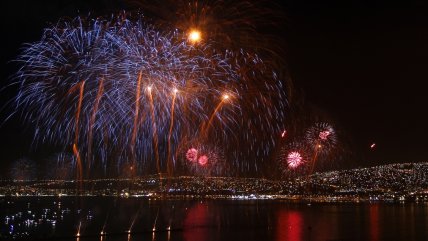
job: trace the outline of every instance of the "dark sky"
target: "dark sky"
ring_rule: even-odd
[[[308,100],[331,115],[346,132],[353,143],[353,149],[361,154],[365,162],[391,162],[428,161],[428,142],[426,138],[428,133],[428,103],[426,91],[428,76],[428,26],[427,3],[423,1],[416,2],[406,1],[398,3],[367,1],[346,1],[349,5],[331,4],[322,0],[317,4],[306,4],[296,0],[299,4],[292,5],[289,14],[289,25],[291,30],[288,36],[289,63],[294,83],[303,90]],[[369,146],[374,141],[377,145],[376,151],[369,151]]]
[[[405,1],[390,3],[390,1],[315,1],[295,0],[283,2],[287,21],[283,34],[290,74],[295,85],[295,90],[305,102],[330,116],[343,132],[358,160],[357,165],[368,165],[391,162],[428,161],[428,103],[426,91],[428,76],[428,4],[423,1]],[[40,37],[43,27],[63,16],[74,16],[81,12],[89,11],[101,14],[127,6],[120,1],[20,0],[18,1],[1,1],[2,16],[1,75],[3,87],[7,82],[7,78],[16,70],[14,65],[7,62],[17,57],[21,43],[37,41]],[[16,117],[0,126],[0,167],[6,168],[11,161],[23,156],[43,156],[43,151],[37,155],[29,151],[30,142],[29,133]],[[1,92],[0,98],[2,105],[15,94],[13,88]],[[0,112],[2,122],[11,111],[7,107]],[[375,150],[370,150],[369,145],[374,142],[378,145]]]

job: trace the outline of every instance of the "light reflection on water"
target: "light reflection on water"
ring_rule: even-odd
[[[304,224],[302,215],[300,212],[296,211],[281,210],[278,214],[278,218],[277,221],[278,223],[276,227],[277,231],[277,240],[281,240],[298,241],[303,240],[302,234],[302,228]]]
[[[389,240],[428,240],[428,203],[346,203],[338,204],[326,203],[307,205],[303,203],[294,203],[271,200],[154,200],[146,198],[77,197],[21,197],[0,199],[1,239],[55,238],[57,240],[97,241],[166,240],[192,241],[203,240],[260,240],[264,241],[349,240],[368,240],[372,241]]]

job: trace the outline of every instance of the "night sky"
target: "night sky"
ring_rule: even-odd
[[[286,20],[283,31],[277,34],[282,38],[290,75],[294,84],[293,95],[309,109],[322,113],[329,117],[344,135],[343,143],[352,154],[352,160],[342,160],[356,166],[370,166],[383,163],[418,161],[428,161],[428,114],[426,89],[428,77],[428,4],[424,1],[402,1],[398,4],[387,1],[312,1],[296,0],[283,3]],[[92,12],[94,16],[129,7],[120,1],[20,0],[18,1],[1,1],[2,17],[1,73],[2,87],[7,85],[9,76],[16,72],[16,66],[8,61],[15,59],[23,43],[39,41],[43,28],[50,22],[56,22],[60,17],[67,16],[75,17],[79,13]],[[13,160],[24,156],[37,159],[50,152],[49,147],[31,151],[31,129],[19,123],[19,115],[0,125],[0,166],[4,171]],[[12,110],[6,103],[17,93],[15,88],[7,88],[0,93],[0,101],[4,107],[0,113],[0,121],[3,122]],[[370,150],[371,143],[376,143],[376,149]]]

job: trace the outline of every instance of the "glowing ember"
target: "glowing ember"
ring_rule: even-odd
[[[286,136],[287,132],[288,131],[284,130],[281,135],[282,139],[283,138]]]
[[[198,162],[201,166],[205,166],[208,162],[208,157],[205,155],[203,155],[199,157]]]
[[[303,159],[300,153],[295,151],[291,152],[290,152],[287,157],[287,162],[290,168],[296,168],[302,164],[303,163]]]
[[[198,150],[194,148],[190,148],[187,152],[186,155],[187,160],[192,162],[196,162],[197,161],[198,151]]]

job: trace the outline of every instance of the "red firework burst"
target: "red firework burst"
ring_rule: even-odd
[[[208,157],[205,155],[203,155],[198,158],[198,162],[201,166],[205,166],[208,162]]]
[[[307,130],[305,138],[308,144],[319,151],[324,154],[326,154],[333,149],[334,149],[337,143],[336,135],[335,131],[333,127],[327,123],[319,122],[320,123],[316,123]]]
[[[198,159],[198,150],[194,148],[190,148],[186,153],[186,157],[188,161],[192,162],[196,162]]]
[[[325,131],[321,131],[319,134],[319,138],[322,140],[327,140],[328,138],[331,133],[330,131],[326,130]]]
[[[291,151],[287,156],[287,163],[289,167],[289,168],[294,169],[300,166],[304,161],[302,156],[299,152],[295,151]]]

